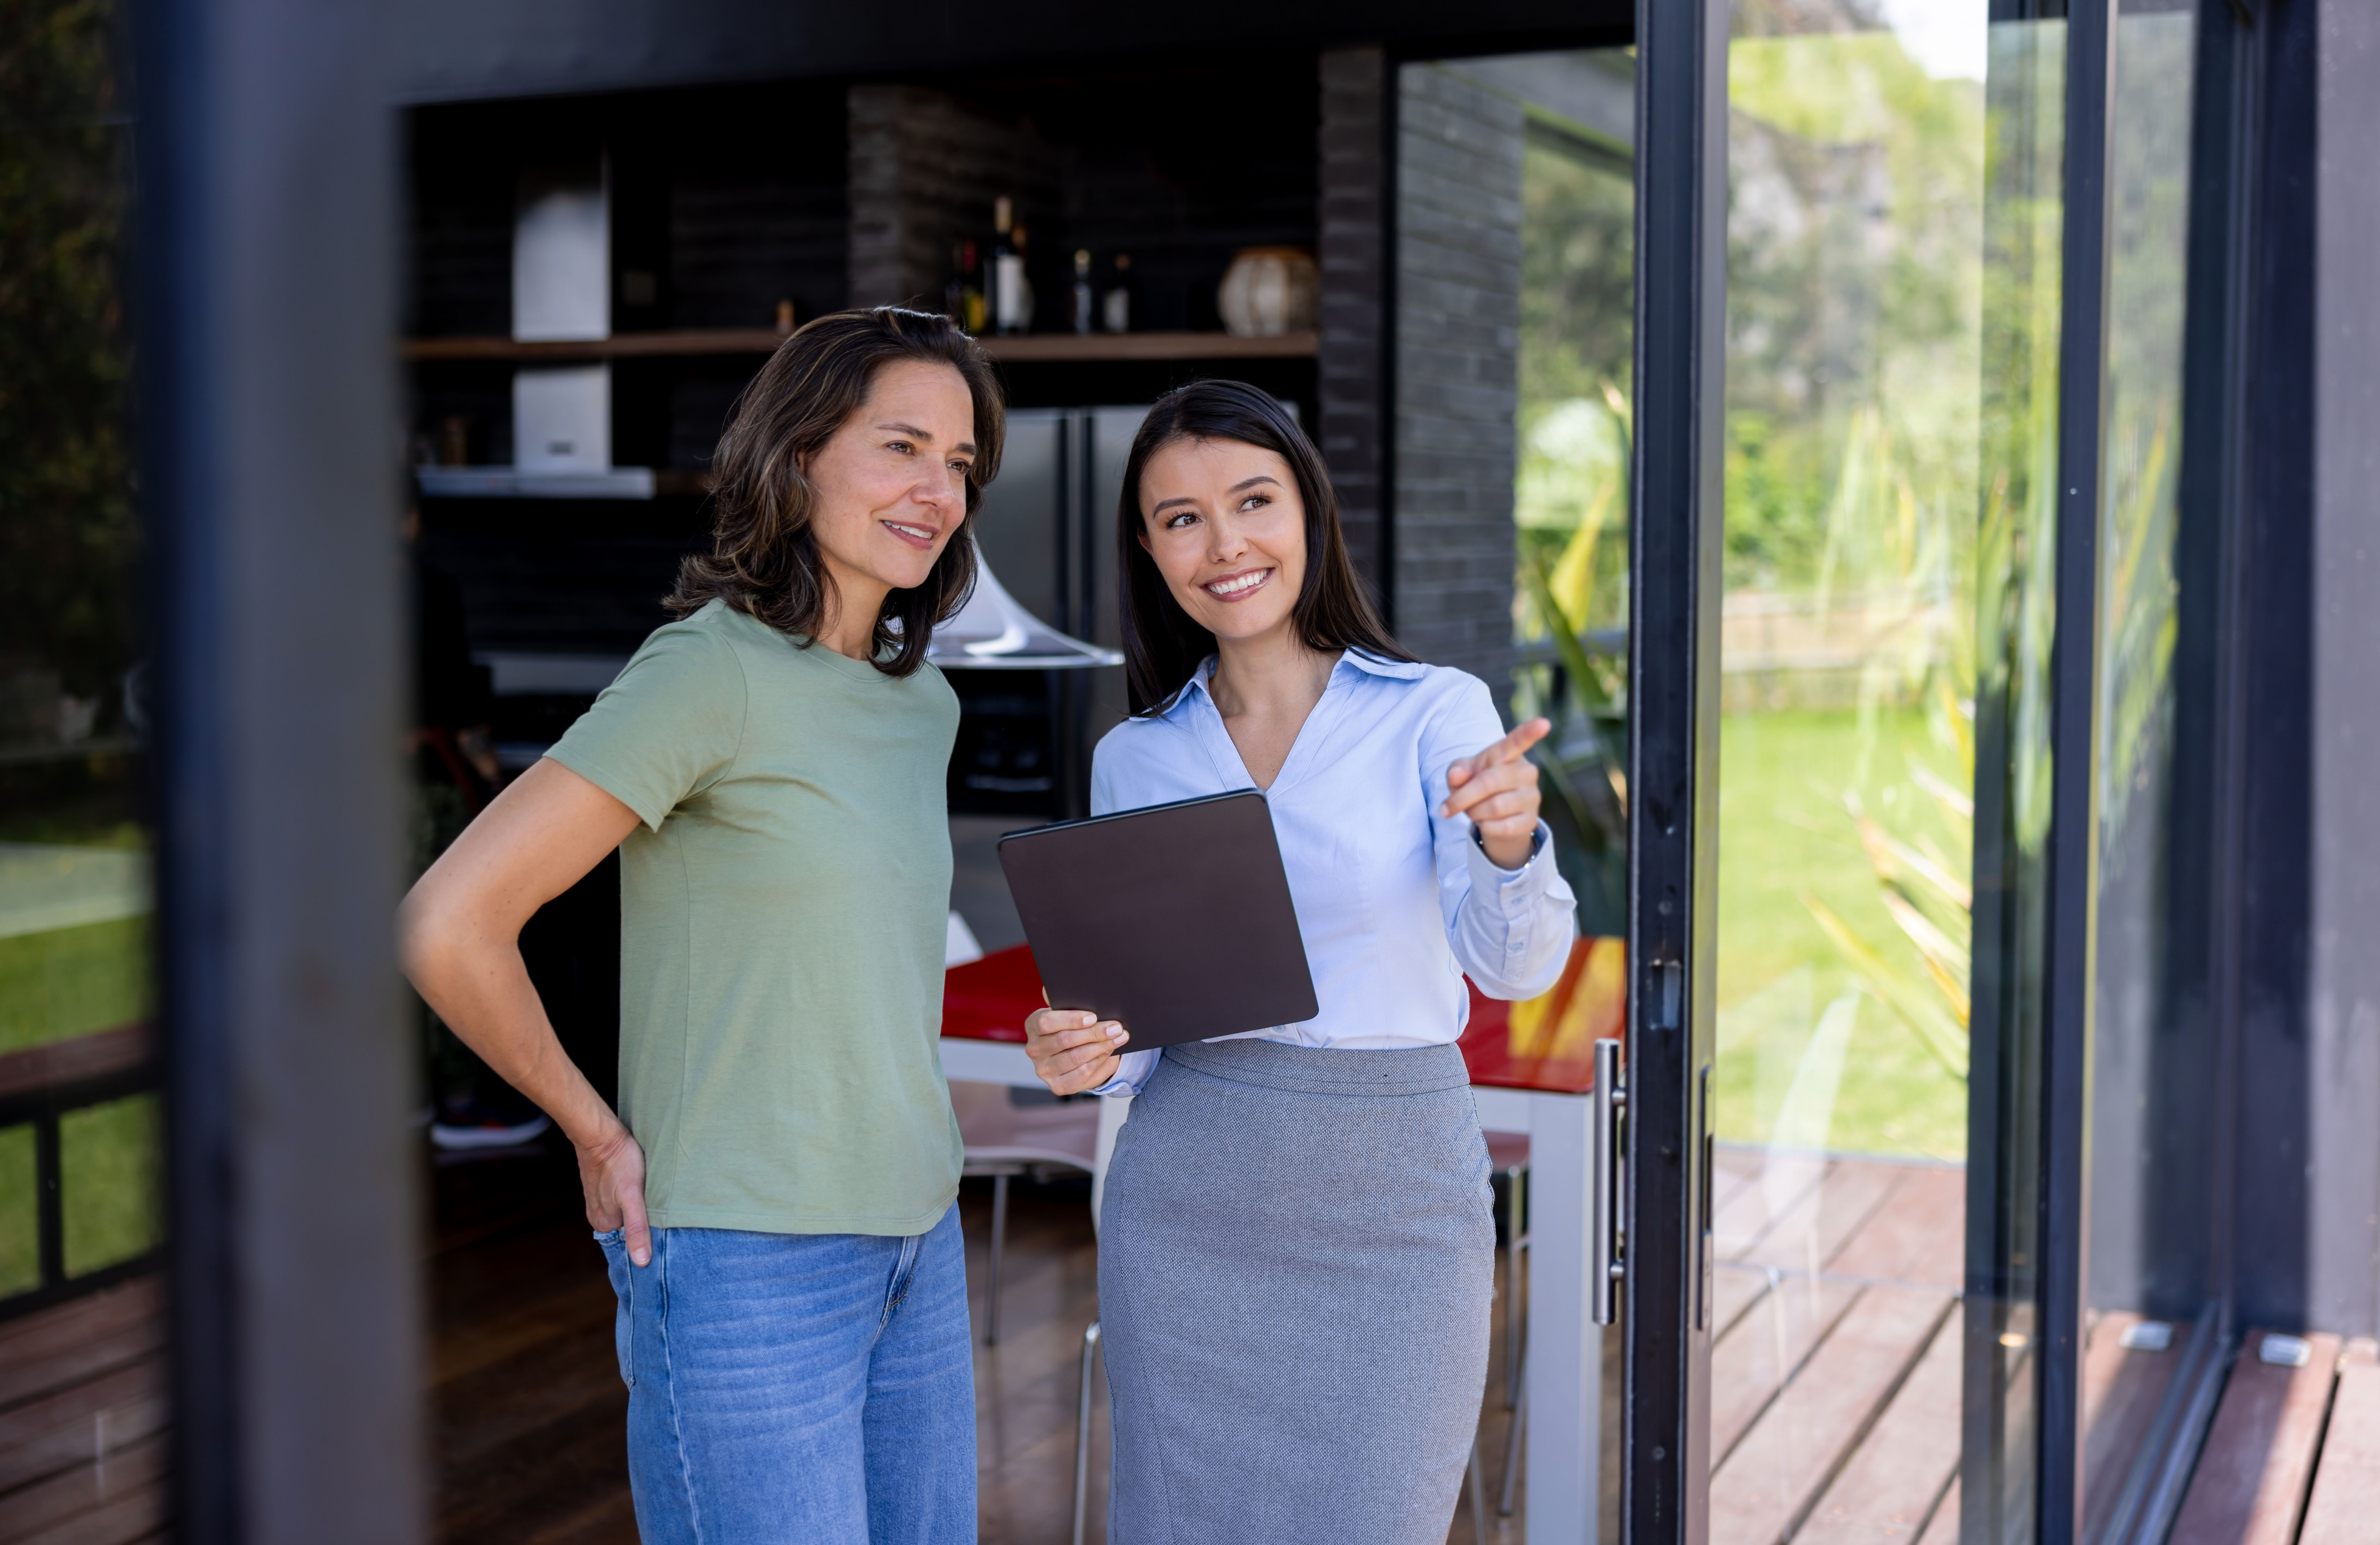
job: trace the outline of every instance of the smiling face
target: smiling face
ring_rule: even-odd
[[[811,529],[837,594],[872,623],[885,590],[911,589],[924,582],[965,514],[966,474],[976,456],[973,399],[963,377],[950,365],[903,359],[878,371],[865,403],[823,446],[804,460],[803,469],[815,493]]]
[[[1160,449],[1146,463],[1140,482],[1141,541],[1174,597],[1192,619],[1221,639],[1247,641],[1292,626],[1292,614],[1303,584],[1307,558],[1305,505],[1289,463],[1277,453],[1233,440],[1178,440]]]

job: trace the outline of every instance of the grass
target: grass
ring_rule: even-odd
[[[150,919],[144,916],[0,939],[0,1053],[135,1022],[150,1016],[153,1004]]]
[[[150,918],[133,918],[0,940],[0,1053],[137,1022],[154,1011]],[[68,1113],[61,1121],[60,1140],[66,1266],[70,1277],[137,1256],[162,1240],[159,1137],[155,1097],[143,1096]],[[21,1125],[0,1131],[0,1297],[38,1284],[33,1129]]]
[[[1720,1051],[1715,1078],[1718,1130],[1725,1139],[1950,1159],[1965,1156],[1966,1091],[1880,999],[1865,991],[1801,900],[1804,892],[1816,895],[1890,957],[1917,969],[1917,956],[1884,907],[1843,798],[1850,790],[1875,819],[1906,841],[1928,839],[1956,873],[1969,868],[1968,836],[1909,780],[1912,757],[1957,783],[1951,758],[1932,742],[1923,712],[1798,710],[1730,715],[1721,728],[1718,992]]]

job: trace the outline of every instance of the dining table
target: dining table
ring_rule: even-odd
[[[1524,1412],[1526,1490],[1524,1539],[1531,1545],[1576,1545],[1594,1537],[1598,1511],[1603,1340],[1590,1312],[1589,1229],[1597,1161],[1593,1141],[1594,1042],[1622,1038],[1625,1016],[1624,942],[1617,938],[1580,937],[1553,989],[1534,999],[1512,1003],[1490,999],[1471,987],[1468,1022],[1460,1039],[1482,1128],[1528,1137]],[[1044,1004],[1041,982],[1028,945],[1018,944],[948,968],[941,1050],[948,1078],[1040,1088],[1024,1045],[1024,1019]]]

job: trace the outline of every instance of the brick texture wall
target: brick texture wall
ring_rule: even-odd
[[[847,92],[850,178],[849,292],[851,305],[910,304],[941,310],[954,243],[965,237],[988,244],[993,197],[1005,193],[1017,200],[1019,218],[1038,223],[1062,198],[1059,152],[1025,127],[992,116],[944,92],[910,85],[855,85]]]
[[[1319,202],[1320,334],[1318,366],[1318,442],[1341,499],[1343,526],[1354,563],[1380,601],[1394,608],[1387,591],[1384,486],[1384,213],[1387,187],[1385,125],[1389,68],[1379,47],[1328,51],[1320,58]]]
[[[1451,71],[1426,64],[1399,70],[1395,294],[1394,588],[1397,633],[1424,660],[1464,668],[1486,680],[1502,703],[1509,688],[1514,543],[1512,522],[1521,258],[1523,115],[1519,103]]]

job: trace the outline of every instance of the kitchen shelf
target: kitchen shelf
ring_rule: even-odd
[[[697,329],[621,334],[604,339],[526,341],[496,337],[409,338],[402,344],[402,357],[408,361],[549,361],[638,358],[681,358],[767,354],[783,340],[772,328],[748,329]],[[1308,331],[1261,337],[1241,337],[1216,331],[1075,335],[1035,334],[985,336],[979,341],[992,359],[1006,362],[1092,362],[1313,358],[1318,351],[1318,333]]]

